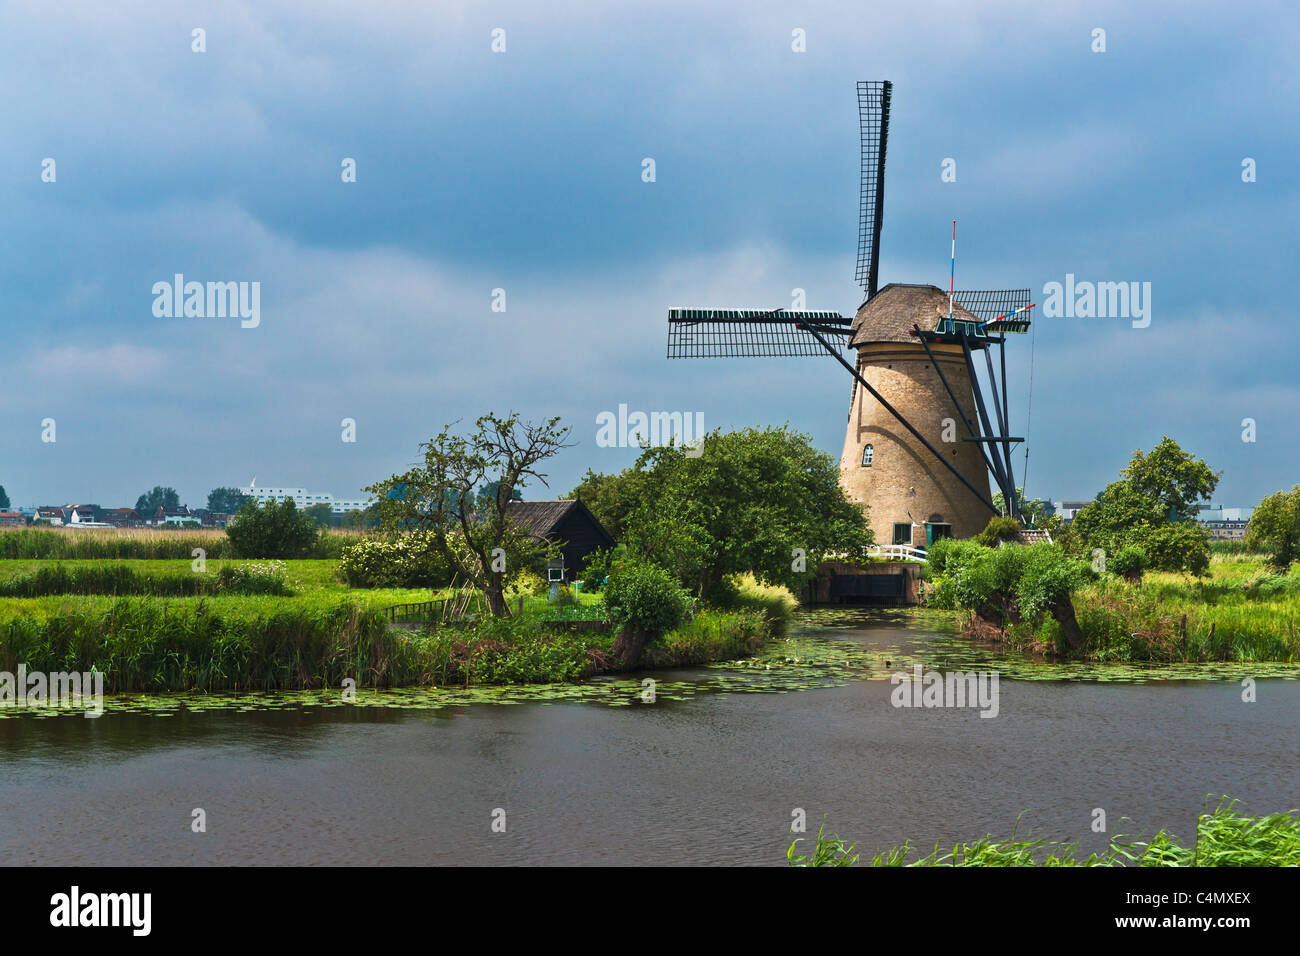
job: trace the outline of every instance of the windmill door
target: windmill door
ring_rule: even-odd
[[[953,537],[951,524],[945,523],[926,523],[926,542],[927,548],[940,538],[949,538]]]

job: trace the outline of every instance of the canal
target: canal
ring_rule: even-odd
[[[647,704],[640,680],[595,682],[579,691],[546,688],[456,696],[432,692],[361,696],[354,705],[321,694],[120,703],[98,718],[13,716],[0,720],[0,855],[10,864],[113,865],[166,864],[783,864],[793,810],[803,809],[813,832],[824,814],[831,830],[871,852],[910,840],[921,847],[1012,831],[1079,841],[1083,851],[1103,848],[1107,836],[1090,831],[1094,808],[1105,809],[1109,832],[1150,834],[1163,826],[1189,842],[1208,795],[1232,794],[1248,814],[1294,809],[1300,795],[1300,669],[1220,666],[1212,679],[1184,679],[1186,673],[1128,667],[1058,668],[970,646],[942,618],[913,611],[843,610],[802,613],[790,636],[749,664],[656,675],[656,700]],[[919,663],[928,669],[988,669],[1000,672],[998,715],[988,720],[975,708],[896,708],[889,676]],[[1242,678],[1256,676],[1255,703],[1242,702]],[[205,811],[206,833],[191,831],[194,809]]]

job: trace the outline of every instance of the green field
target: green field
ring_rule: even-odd
[[[493,620],[471,603],[454,623],[391,625],[384,608],[472,594],[420,588],[360,589],[347,586],[335,557],[278,562],[207,558],[203,572],[195,572],[192,558],[150,558],[0,558],[0,590],[41,595],[0,597],[0,670],[14,672],[21,661],[32,671],[103,671],[109,693],[143,692],[296,690],[338,687],[349,677],[362,686],[379,687],[567,682],[622,669],[610,652],[614,637],[608,628],[572,632],[556,629],[565,620],[602,621],[604,616],[600,595],[577,593],[565,608],[553,606],[542,592],[524,596],[521,616],[517,597],[511,600],[512,619]],[[764,612],[767,597],[755,594],[757,605],[730,611],[704,611],[646,651],[645,666],[683,666],[750,655],[773,630],[778,616]],[[234,571],[271,576],[282,593],[233,593],[220,583]],[[175,540],[162,533],[149,544],[157,553],[174,554]],[[51,554],[67,553],[68,547],[30,536]],[[108,535],[102,535],[94,549],[117,551]],[[132,548],[150,542],[140,536],[127,536]],[[193,594],[196,585],[211,592]]]

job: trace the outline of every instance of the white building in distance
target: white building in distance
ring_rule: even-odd
[[[260,507],[270,500],[281,501],[288,497],[294,501],[297,508],[302,509],[321,504],[330,505],[332,514],[343,514],[348,512],[364,510],[369,504],[368,499],[346,499],[336,498],[330,493],[314,493],[302,488],[258,488],[251,486],[242,493],[255,500]]]

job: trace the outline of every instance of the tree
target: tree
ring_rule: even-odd
[[[1147,455],[1138,449],[1121,475],[1137,492],[1159,503],[1170,521],[1193,521],[1198,517],[1200,501],[1209,500],[1222,474],[1213,472],[1204,461],[1181,449],[1173,439],[1165,435],[1159,444]]]
[[[715,596],[724,590],[727,575],[748,571],[767,583],[798,587],[813,574],[819,561],[830,552],[857,554],[872,541],[863,509],[846,498],[839,482],[839,463],[813,446],[810,437],[784,427],[709,433],[691,458],[682,447],[666,446],[645,449],[635,466],[612,483],[595,481],[597,499],[605,489],[618,489],[624,541],[633,553],[673,571],[683,583],[702,596]]]
[[[505,571],[529,565],[544,548],[524,528],[509,520],[509,504],[530,477],[546,485],[546,475],[537,469],[567,445],[564,440],[570,432],[556,416],[540,424],[520,423],[517,412],[503,418],[490,413],[479,418],[469,435],[454,435],[449,424],[422,446],[424,463],[400,475],[395,475],[366,489],[375,495],[382,526],[394,533],[405,530],[421,530],[428,547],[435,549],[455,574],[482,592],[493,616],[510,614],[504,596]],[[491,483],[492,493],[479,493]]]
[[[691,614],[692,600],[685,590],[680,587],[672,574],[652,564],[632,561],[617,564],[611,574],[603,596],[607,616],[620,630],[611,651],[629,669],[637,666],[645,645],[682,623]]]
[[[616,474],[600,474],[588,469],[581,482],[565,497],[582,501],[615,541],[622,541],[631,515],[646,498],[651,479],[647,472],[635,467]]]
[[[3,486],[0,486],[0,510],[8,510],[11,506],[10,500]]]
[[[280,503],[271,498],[260,508],[255,500],[247,500],[225,530],[237,557],[247,558],[297,558],[305,556],[316,542],[319,531],[309,516],[296,508],[293,498],[286,498]]]
[[[1110,556],[1131,545],[1142,548],[1152,569],[1204,574],[1209,562],[1208,540],[1203,530],[1193,522],[1201,500],[1210,498],[1220,476],[1209,469],[1205,462],[1185,452],[1167,436],[1149,454],[1137,450],[1117,481],[1110,483],[1091,504],[1077,512],[1071,528],[1088,549],[1100,548]]]
[[[316,527],[325,528],[332,526],[332,520],[333,508],[328,504],[323,502],[308,506],[303,510],[303,514],[307,516],[313,523]]]
[[[178,494],[173,487],[154,486],[152,490],[141,495],[136,502],[135,509],[142,518],[151,518],[159,508],[176,509],[180,507]]]
[[[1272,569],[1283,572],[1295,561],[1300,558],[1300,485],[1296,485],[1289,491],[1281,490],[1263,499],[1250,518],[1247,533],[1247,546],[1268,554],[1267,562]]]
[[[209,493],[207,499],[207,509],[213,512],[232,515],[238,512],[248,497],[244,492],[237,488],[224,486],[212,489]]]

